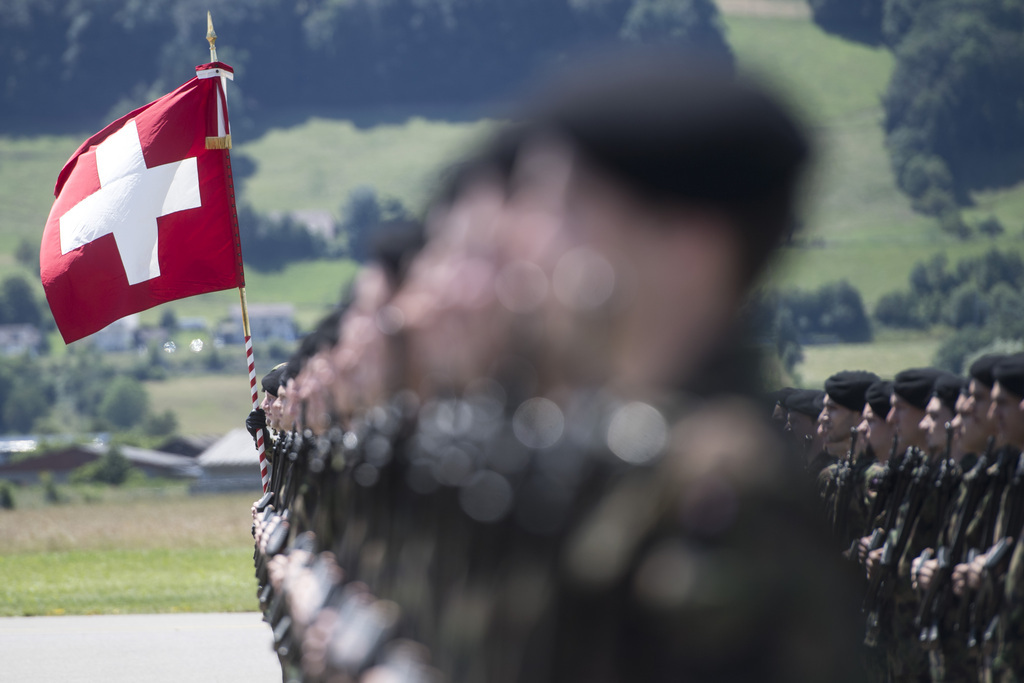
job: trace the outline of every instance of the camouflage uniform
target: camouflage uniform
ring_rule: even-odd
[[[929,660],[932,682],[975,681],[978,676],[978,662],[977,653],[968,649],[964,633],[956,631],[961,599],[951,593],[949,601],[939,624],[940,641],[936,650],[929,652]],[[960,461],[960,467],[964,471],[949,510],[948,520],[939,531],[936,547],[952,548],[955,541],[955,535],[965,511],[969,486],[980,474],[972,469],[977,458],[969,454]],[[977,507],[972,513],[973,517],[964,531],[963,548],[976,547],[980,542],[981,531],[976,514]],[[954,564],[963,558],[952,558]]]
[[[817,537],[807,511],[794,494],[786,463],[770,435],[739,402],[719,402],[681,421],[674,431],[672,451],[656,470],[638,471],[618,483],[567,537],[564,601],[553,645],[554,652],[565,653],[552,680],[838,681],[863,679],[854,662],[858,635],[851,627],[857,620],[836,618],[836,614],[850,614],[851,578]],[[571,642],[586,643],[586,648],[564,646]]]

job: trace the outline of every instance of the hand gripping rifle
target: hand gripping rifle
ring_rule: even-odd
[[[886,540],[881,558],[867,590],[864,608],[867,615],[867,626],[864,644],[869,647],[877,646],[882,624],[882,612],[888,607],[898,579],[897,572],[899,561],[908,543],[913,526],[928,493],[931,469],[927,460],[917,449],[909,460],[915,463],[912,478],[907,488],[907,512],[896,529],[896,538]],[[901,504],[897,501],[896,508]]]
[[[1007,567],[1024,520],[1024,454],[1020,454],[1014,474],[1007,491],[1007,521],[1003,536],[993,549],[984,567],[978,602],[978,624],[985,627],[982,636],[982,651],[986,660],[990,662],[994,652],[995,639],[998,629],[1005,594],[1003,585]],[[1015,538],[1008,535],[1015,534]]]
[[[987,486],[987,467],[994,449],[994,438],[990,438],[985,453],[981,455],[971,473],[964,477],[965,485],[965,494],[963,502],[959,509],[960,514],[950,543],[939,547],[936,556],[938,563],[927,592],[922,601],[916,624],[920,630],[919,640],[926,649],[937,649],[940,643],[942,621],[952,599],[952,572],[957,563],[962,562],[966,540],[967,529]],[[949,521],[954,511],[951,506],[944,528],[949,526]]]
[[[997,545],[995,537],[995,528],[1004,490],[1008,484],[1016,463],[1015,454],[1010,447],[1002,447],[997,454],[993,474],[987,477],[989,485],[987,490],[990,496],[980,518],[981,534],[977,547],[969,548],[965,562],[970,563],[987,548]],[[966,586],[962,599],[961,610],[958,616],[956,630],[965,632],[969,649],[976,649],[983,635],[981,631],[984,608],[982,603],[986,597],[979,591],[973,591]]]
[[[882,546],[889,532],[894,528],[900,506],[903,501],[912,478],[918,455],[916,449],[908,448],[900,458],[891,458],[888,464],[887,477],[881,484],[885,492],[884,506],[873,512],[872,521],[876,519],[884,508],[885,513],[882,526],[870,530],[869,550],[875,550]],[[897,443],[894,439],[894,449]]]
[[[898,436],[894,436],[892,442],[888,459],[884,465],[879,480],[876,492],[862,536],[870,536],[875,529],[875,521],[886,507],[894,486],[895,470],[898,466]]]

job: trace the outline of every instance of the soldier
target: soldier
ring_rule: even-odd
[[[967,564],[957,564],[950,573],[949,565],[962,562],[969,550],[980,545],[982,522],[974,520],[985,507],[984,497],[988,484],[988,467],[992,453],[987,444],[996,437],[994,422],[987,415],[993,381],[992,370],[1003,356],[990,355],[977,359],[969,368],[969,380],[957,400],[955,416],[952,423],[956,433],[954,453],[964,473],[946,522],[938,535],[938,558],[930,559],[924,554],[913,572],[916,586],[930,603],[925,606],[925,622],[920,625],[929,647],[932,681],[974,680],[978,674],[978,654],[967,647],[966,625],[961,623],[968,613],[964,598],[949,594],[949,588],[962,581],[967,569]]]
[[[957,375],[947,373],[938,377],[935,381],[932,395],[925,407],[925,414],[918,427],[925,433],[925,449],[933,459],[952,445],[948,442],[952,435],[952,422],[956,413],[956,404],[967,382]],[[961,449],[956,449],[957,460],[965,454]]]
[[[903,449],[912,447],[923,449],[927,448],[927,433],[922,427],[922,422],[926,416],[926,408],[932,397],[936,380],[945,373],[934,368],[916,368],[902,371],[896,375],[893,384],[892,408],[886,419],[892,424],[899,439],[899,447]]]
[[[833,457],[838,459],[846,457],[850,444],[852,430],[856,429],[862,420],[868,388],[880,379],[876,374],[864,371],[843,371],[833,375],[826,380],[822,411],[818,419],[818,432],[822,439],[825,449]]]
[[[859,371],[843,371],[828,378],[825,383],[826,394],[818,421],[818,433],[828,454],[839,461],[823,470],[819,476],[818,487],[823,494],[828,517],[841,548],[845,551],[858,536],[866,523],[867,511],[863,506],[864,500],[857,484],[870,464],[863,448],[855,452],[857,428],[862,419],[868,388],[880,379],[874,373]]]
[[[769,397],[773,404],[771,419],[773,424],[778,428],[780,432],[784,432],[788,419],[788,410],[785,405],[785,399],[797,389],[791,387],[784,387],[772,393]]]
[[[865,403],[862,413],[862,419],[857,428],[869,458],[877,463],[883,464],[888,461],[895,434],[895,428],[886,420],[891,408],[892,382],[884,380],[878,380],[870,385],[865,394]]]
[[[849,589],[792,479],[792,461],[754,402],[736,360],[746,358],[733,322],[742,299],[791,223],[796,182],[808,151],[802,132],[775,102],[758,89],[664,54],[611,62],[558,83],[507,138],[494,143],[428,215],[429,241],[399,285],[358,293],[334,357],[338,373],[360,367],[373,381],[346,384],[334,402],[341,431],[334,457],[308,456],[338,483],[331,490],[343,534],[333,545],[339,567],[323,573],[343,581],[317,619],[292,608],[293,623],[273,618],[276,633],[311,623],[302,638],[303,668],[315,679],[357,679],[375,661],[379,672],[402,670],[411,648],[385,650],[380,643],[395,635],[421,641],[451,681],[858,681],[847,618]],[[376,346],[397,337],[406,370],[394,394],[377,365],[392,360]]]
[[[815,477],[831,463],[831,458],[825,450],[819,447],[820,441],[817,435],[817,421],[824,407],[825,392],[820,390],[806,389],[797,389],[788,395],[784,400],[788,415],[785,433],[789,435],[798,451],[803,454],[808,472]]]
[[[916,468],[913,481],[900,501],[894,498],[888,504],[898,506],[893,527],[887,530],[888,536],[885,546],[871,550],[872,538],[862,538],[859,544],[859,555],[864,559],[869,580],[874,587],[880,576],[887,590],[876,607],[881,639],[878,643],[885,648],[889,676],[894,681],[926,681],[930,678],[928,660],[918,642],[914,620],[919,607],[911,584],[910,571],[912,562],[928,544],[923,542],[931,527],[937,526],[934,497],[930,496],[933,477],[927,471],[927,461],[923,461]],[[922,426],[926,416],[926,407],[933,396],[936,380],[945,373],[933,368],[913,368],[898,373],[893,382],[892,406],[887,421],[895,428],[900,448],[923,449],[927,447],[927,432]],[[926,510],[925,520],[927,528],[915,534],[920,510]],[[889,565],[883,565],[883,557],[888,551]],[[923,504],[932,498],[930,509]]]
[[[1024,679],[1024,659],[1020,652],[1021,637],[1024,633],[1024,559],[1019,541],[1024,524],[1024,457],[1019,454],[1024,447],[1024,354],[1015,354],[1001,359],[993,369],[994,386],[991,395],[990,413],[995,420],[1000,438],[1010,449],[1013,474],[1006,483],[1001,498],[996,527],[992,537],[996,544],[968,566],[968,585],[975,590],[981,589],[979,596],[979,629],[983,629],[981,651],[982,678],[1007,683]],[[999,558],[1009,556],[1008,564]]]
[[[264,392],[264,397],[259,407],[251,411],[245,422],[246,428],[255,441],[260,430],[264,430],[264,441],[267,453],[271,452],[273,444],[270,428],[276,431],[278,417],[272,409],[275,400],[279,391],[286,364],[282,363],[276,366],[261,379],[261,386]]]

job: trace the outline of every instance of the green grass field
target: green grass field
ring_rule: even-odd
[[[0,555],[0,573],[5,579],[0,584],[0,616],[30,616],[39,615],[253,611],[258,609],[252,572],[252,549],[240,547],[220,550],[172,549],[150,550],[82,551],[12,555]]]
[[[805,346],[803,350],[805,359],[797,368],[801,386],[820,388],[828,377],[841,370],[867,369],[885,378],[891,378],[902,369],[930,365],[939,344],[936,339],[914,339],[902,341],[882,341],[869,344],[840,344],[813,346]]]
[[[0,513],[0,616],[183,611],[241,611],[257,609],[253,573],[249,505],[257,493],[190,497],[179,484],[157,488],[109,489],[103,502],[40,506],[38,490],[15,490],[19,508]],[[82,492],[62,486],[60,490],[69,498],[80,500]]]
[[[236,375],[212,375],[178,377],[162,381],[153,381],[146,384],[152,405],[173,409],[184,432],[195,434],[222,434],[232,429],[243,426],[244,421],[251,409],[248,380],[244,371]],[[262,369],[257,356],[257,371],[261,376],[271,369],[265,363]]]

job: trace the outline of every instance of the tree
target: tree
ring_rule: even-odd
[[[926,326],[917,309],[914,298],[911,294],[904,292],[890,292],[880,297],[876,304],[874,314],[876,319],[884,325],[900,328],[921,328]]]
[[[3,426],[8,432],[25,433],[32,431],[34,424],[49,412],[51,402],[44,388],[32,376],[23,376],[15,379],[14,383],[3,402]]]
[[[893,47],[896,64],[884,98],[886,140],[898,186],[913,200],[916,210],[943,218],[943,227],[952,232],[965,232],[958,209],[972,189],[1009,185],[1024,176],[1024,119],[1019,115],[1024,103],[1024,19],[1024,3],[989,0],[888,0],[886,14],[887,39]]]
[[[41,311],[33,288],[23,276],[16,275],[5,278],[0,285],[0,303],[2,307],[0,314],[2,321],[7,324],[28,324],[39,326],[42,319]]]
[[[383,218],[376,191],[372,187],[361,186],[351,190],[345,204],[342,208],[342,228],[348,241],[348,253],[351,259],[364,263],[370,255],[372,231],[380,224]]]
[[[23,238],[19,243],[15,253],[16,260],[25,267],[38,275],[40,271],[39,255],[39,248],[37,244],[27,239]]]
[[[995,238],[1005,233],[1005,228],[1001,222],[994,216],[989,216],[978,224],[977,228],[979,232],[991,238]]]
[[[718,8],[712,0],[635,0],[624,20],[620,35],[628,41],[645,44],[666,44],[681,45],[700,50],[710,55],[731,60],[732,53],[723,36]]]
[[[0,509],[12,510],[16,507],[14,497],[9,482],[0,482]]]
[[[814,22],[827,32],[836,34],[848,39],[874,45],[882,41],[883,0],[809,0]]]
[[[118,486],[126,482],[132,474],[138,471],[132,465],[117,446],[112,445],[105,454],[95,461],[75,469],[72,473],[70,478],[73,483],[100,483]]]
[[[140,423],[148,411],[148,396],[142,384],[137,380],[131,377],[122,375],[117,377],[110,383],[105,392],[99,410],[99,416],[117,428],[128,429]]]
[[[174,434],[178,428],[178,422],[177,417],[173,411],[169,409],[160,414],[151,414],[146,417],[143,423],[143,430],[146,435],[151,436],[168,436]]]

